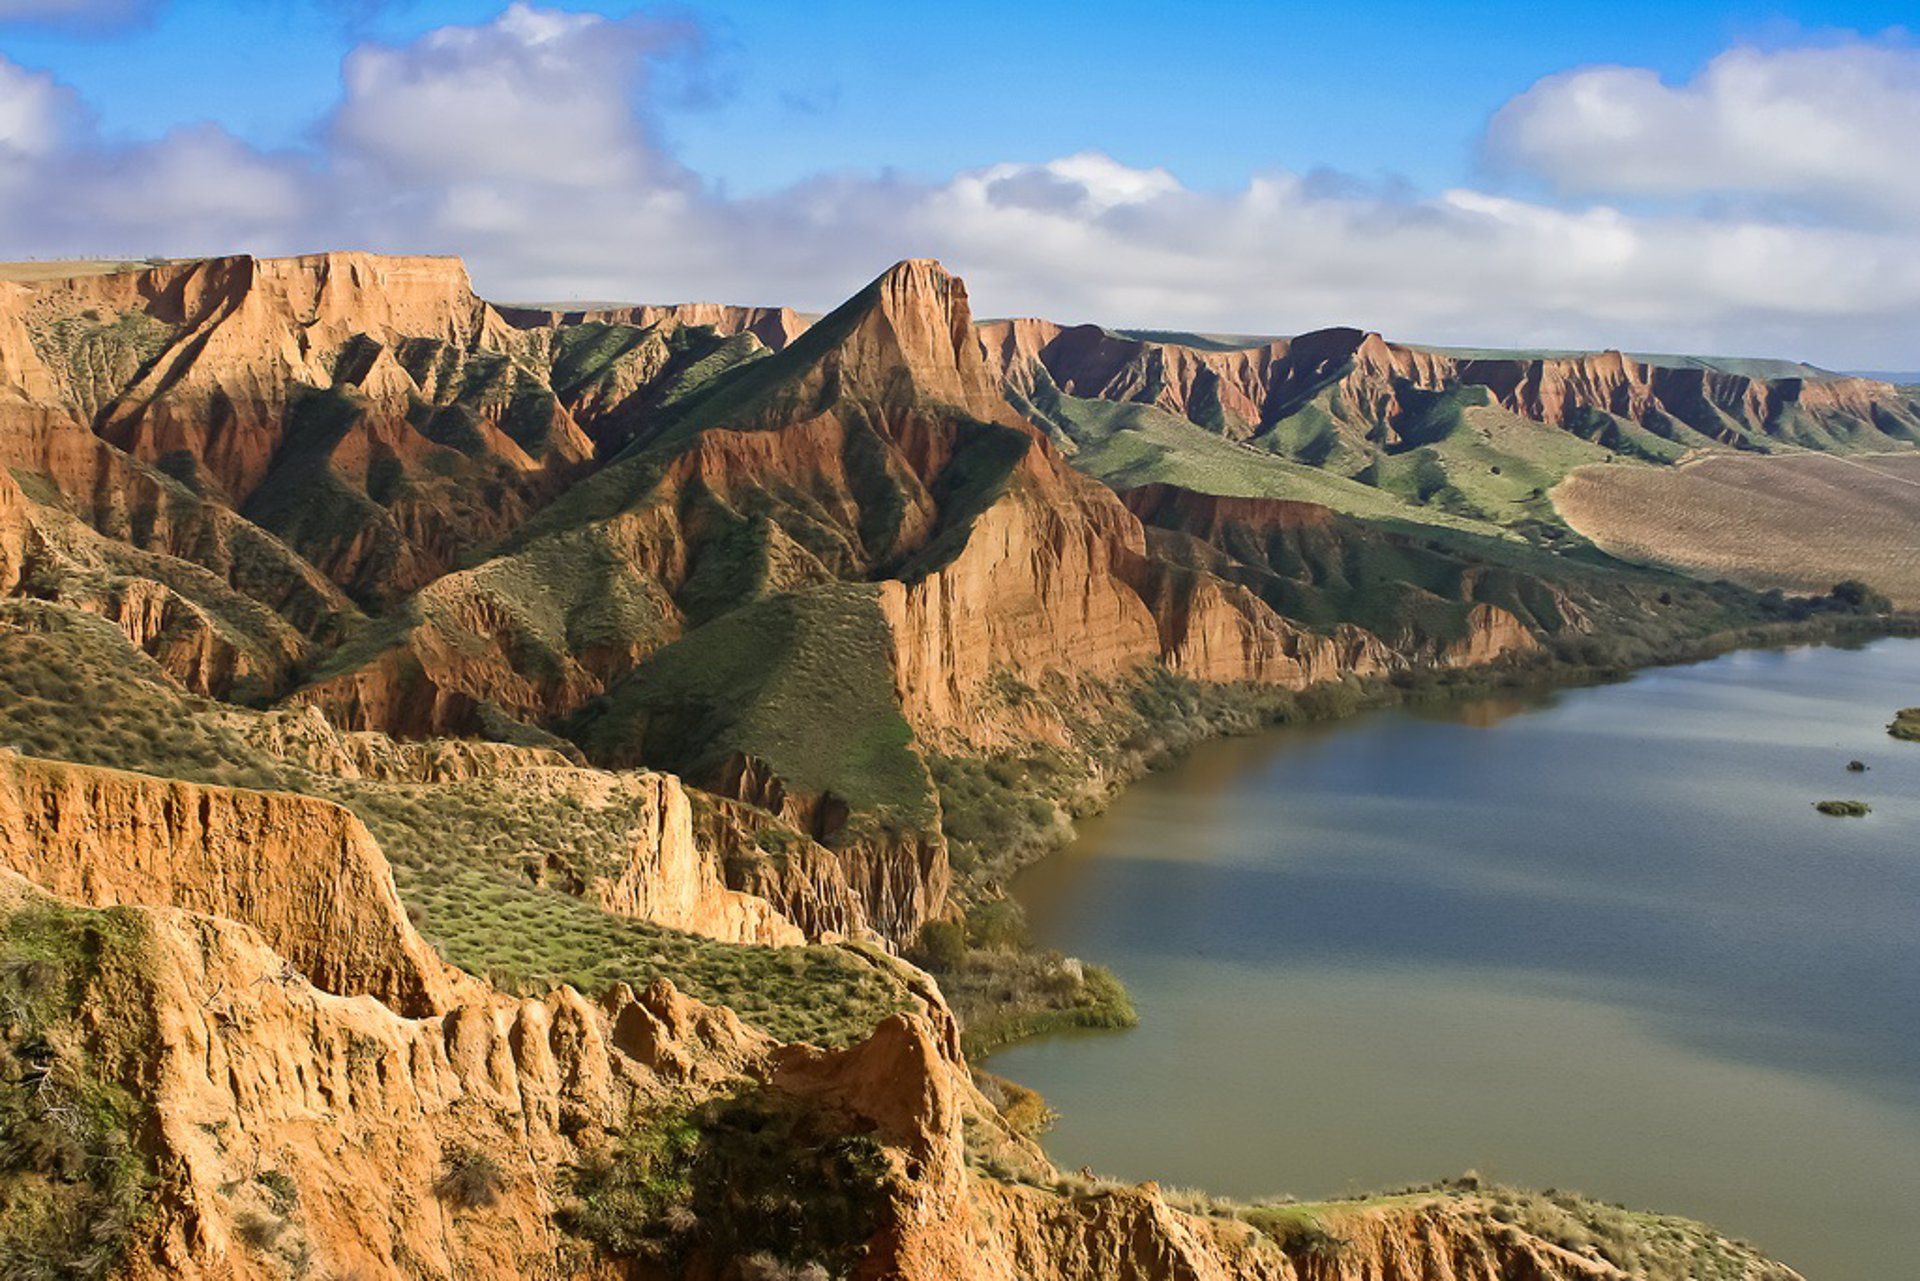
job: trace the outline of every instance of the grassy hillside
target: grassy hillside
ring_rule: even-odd
[[[738,753],[763,761],[793,789],[838,795],[856,810],[879,813],[917,829],[933,822],[931,785],[894,696],[889,633],[879,608],[876,588],[857,584],[836,584],[761,600],[724,614],[661,650],[570,723],[568,733],[595,759],[617,764],[645,760],[697,779]]]
[[[332,778],[294,768],[258,749],[241,730],[253,714],[185,694],[105,620],[58,605],[0,601],[0,742],[38,756],[217,784],[301,792],[341,803],[360,815],[391,861],[397,889],[423,933],[450,962],[514,991],[540,991],[564,981],[596,996],[616,980],[639,988],[661,975],[701,999],[728,1006],[779,1036],[836,1044],[860,1036],[902,999],[894,984],[868,962],[840,949],[732,946],[604,912],[578,892],[586,878],[624,860],[632,817],[619,796],[507,778],[459,784],[402,784]]]
[[[1069,450],[1074,466],[1120,490],[1158,482],[1206,493],[1315,502],[1360,518],[1398,520],[1500,536],[1502,532],[1491,522],[1410,501],[1403,495],[1282,457],[1270,450],[1234,442],[1153,406],[1070,397],[1048,387],[1015,406],[1054,433]]]

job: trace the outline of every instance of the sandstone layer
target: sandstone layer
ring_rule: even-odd
[[[898,971],[911,1006],[844,1051],[779,1043],[659,981],[641,995],[620,984],[594,1002],[565,987],[540,998],[508,998],[472,981],[410,1016],[379,1000],[386,976],[352,960],[354,941],[325,920],[265,919],[316,972],[338,975],[337,992],[314,988],[253,928],[222,916],[149,905],[113,937],[140,953],[114,969],[122,980],[81,993],[81,1028],[63,1051],[71,1065],[129,1083],[150,1106],[154,1186],[116,1273],[128,1277],[279,1278],[291,1272],[484,1278],[648,1276],[649,1267],[613,1257],[567,1229],[568,1187],[584,1164],[674,1107],[748,1090],[802,1109],[818,1127],[878,1144],[887,1188],[878,1228],[853,1246],[857,1278],[926,1281],[1090,1280],[1114,1276],[1302,1281],[1483,1281],[1522,1275],[1544,1281],[1602,1281],[1626,1274],[1446,1200],[1406,1202],[1339,1218],[1339,1250],[1298,1251],[1238,1220],[1174,1210],[1153,1186],[1064,1191],[1040,1154],[1008,1129],[969,1081],[952,1021],[923,977]],[[114,828],[116,775],[9,761],[19,795],[59,793],[67,827],[103,833],[93,858],[111,867],[138,864],[146,828]],[[0,916],[33,911],[64,869],[35,860],[24,875],[0,868]],[[179,863],[173,881],[127,880],[125,890],[204,902],[217,868]],[[743,1278],[750,1262],[695,1243],[682,1259],[682,1276]],[[1741,1278],[1792,1281],[1792,1274],[1727,1247]],[[151,1033],[131,1040],[112,1031],[132,1008]],[[1017,1182],[980,1173],[975,1157],[1020,1171]],[[372,848],[364,855],[376,877],[385,870]]]
[[[1655,361],[1611,351],[1546,355],[1456,352],[1389,342],[1377,333],[1341,328],[1244,345],[1131,337],[1093,325],[1063,326],[1040,320],[1010,320],[983,324],[981,336],[999,374],[1014,388],[1030,390],[1039,373],[1073,397],[1149,404],[1239,440],[1260,435],[1317,400],[1360,436],[1393,443],[1419,397],[1461,389],[1482,389],[1494,404],[1531,421],[1594,436],[1610,418],[1682,444],[1762,446],[1778,443],[1824,448],[1920,444],[1920,401],[1889,383],[1801,368],[1781,375],[1744,372],[1739,362]]]

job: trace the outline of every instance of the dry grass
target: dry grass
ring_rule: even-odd
[[[1920,607],[1920,453],[1844,456],[1808,454],[1764,457],[1714,456],[1673,469],[1615,465],[1578,469],[1552,493],[1562,518],[1612,555],[1671,567],[1698,576],[1729,579],[1758,588],[1824,592],[1843,579],[1861,579],[1905,608]]]
[[[25,283],[106,275],[140,270],[160,260],[100,259],[46,259],[0,262],[0,281]]]

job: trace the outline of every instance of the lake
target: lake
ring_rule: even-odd
[[[1909,1220],[1920,1201],[1920,747],[1885,735],[1895,708],[1920,703],[1920,640],[1886,640],[1862,647],[1740,652],[1703,664],[1647,671],[1622,684],[1390,712],[1208,745],[1175,768],[1143,780],[1016,886],[1041,944],[1111,966],[1132,990],[1142,1021],[1136,1031],[1048,1038],[995,1054],[989,1067],[1041,1091],[1062,1116],[1045,1145],[1058,1164],[1248,1197],[1282,1192],[1320,1198],[1463,1173],[1693,1215],[1761,1246],[1817,1281],[1903,1281],[1917,1273]],[[1813,801],[1865,799],[1874,811],[1864,819],[1819,816]]]

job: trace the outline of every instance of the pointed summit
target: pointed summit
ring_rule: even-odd
[[[821,322],[790,349],[833,376],[838,396],[882,401],[923,400],[955,406],[980,419],[1006,421],[1011,417],[974,328],[965,283],[933,259],[907,259],[894,265]]]

